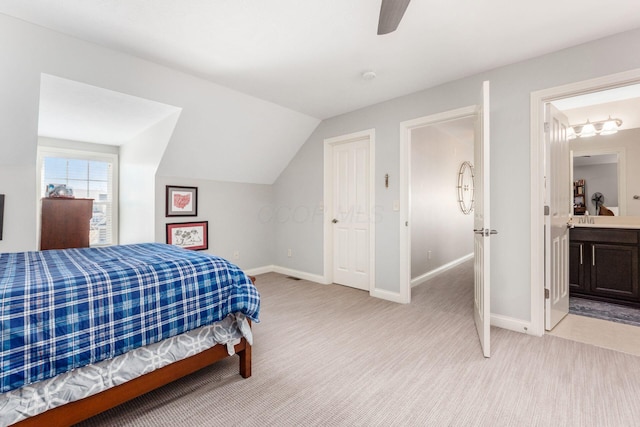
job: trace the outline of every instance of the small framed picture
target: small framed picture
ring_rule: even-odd
[[[187,187],[166,185],[166,217],[181,216],[197,216],[197,187]]]
[[[166,224],[166,233],[167,243],[173,245],[192,250],[203,250],[208,249],[208,221],[201,222],[171,223]]]

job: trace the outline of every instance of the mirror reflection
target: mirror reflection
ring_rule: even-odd
[[[569,146],[572,153],[572,178],[574,215],[591,215],[640,216],[640,168],[634,166],[640,164],[640,84],[622,87],[559,100],[552,102],[566,117],[576,131],[571,137]],[[585,123],[596,124],[594,132],[585,131]],[[616,124],[609,129],[607,124],[610,120]]]
[[[573,162],[574,215],[601,215],[620,216],[621,212],[619,204],[620,197],[618,171],[619,153],[605,154],[584,154],[574,151]]]

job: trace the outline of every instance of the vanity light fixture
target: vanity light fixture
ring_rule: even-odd
[[[609,135],[618,132],[618,128],[622,125],[622,120],[617,118],[612,118],[609,115],[609,118],[601,121],[591,122],[588,119],[586,123],[570,126],[567,130],[567,139],[574,139],[578,137],[584,138],[599,135]]]

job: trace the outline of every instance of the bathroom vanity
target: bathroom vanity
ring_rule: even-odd
[[[585,219],[574,224],[574,228],[570,229],[569,270],[570,289],[571,295],[640,307],[639,273],[640,225],[621,217],[612,218],[608,221],[598,217],[590,220],[594,222],[589,224],[589,219]]]

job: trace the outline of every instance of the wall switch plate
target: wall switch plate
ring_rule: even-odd
[[[292,257],[292,249],[288,249],[287,254],[288,257]]]

